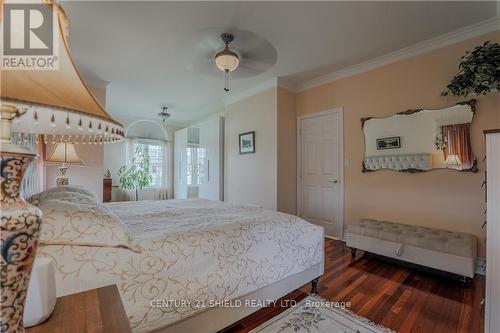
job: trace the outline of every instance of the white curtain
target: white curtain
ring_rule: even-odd
[[[125,143],[126,165],[131,166],[135,151],[134,146],[139,143],[149,144],[157,144],[161,146],[163,155],[163,166],[161,183],[160,187],[146,188],[139,191],[139,200],[164,200],[173,198],[173,154],[172,143],[164,140],[146,139],[126,138]],[[135,192],[130,190],[125,190],[121,189],[119,196],[117,199],[123,201],[131,201],[135,200]]]
[[[138,142],[138,140],[134,138],[125,138],[125,149],[126,159],[125,161],[127,166],[131,166],[134,156],[134,147]]]
[[[37,160],[33,158],[33,160],[26,169],[21,185],[21,190],[20,192],[22,197],[27,199],[34,194],[40,192],[39,185],[37,170]],[[36,141],[37,135],[33,134],[26,134],[22,135],[17,133],[13,133],[12,141],[13,143],[28,147],[33,153],[37,153],[37,145]]]
[[[163,184],[165,194],[163,199],[173,199],[173,169],[174,165],[173,156],[173,145],[171,141],[161,141],[162,147],[164,153],[164,157]]]
[[[168,185],[168,181],[167,172],[169,168],[167,167],[168,159],[167,160],[168,150],[167,143],[163,141],[158,140],[158,141],[154,143],[158,143],[160,145],[163,156],[163,167],[162,174],[161,183],[160,187],[154,192],[157,192],[157,196],[159,200],[165,200],[169,198],[169,192],[167,187]]]
[[[128,168],[132,163],[134,155],[134,146],[137,142],[137,139],[133,138],[124,138],[125,148],[125,164]],[[131,190],[123,189],[119,187],[116,192],[116,201],[135,201],[135,191]]]

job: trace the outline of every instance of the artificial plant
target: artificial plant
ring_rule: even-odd
[[[477,47],[472,51],[467,51],[465,55],[461,57],[459,67],[459,73],[455,75],[442,95],[445,96],[451,93],[455,96],[467,96],[468,94],[485,95],[495,89],[500,90],[500,44],[488,41]]]
[[[149,156],[147,150],[142,145],[137,145],[135,149],[135,153],[129,166],[125,165],[121,166],[118,172],[120,186],[122,189],[133,190],[135,193],[135,198],[138,202],[138,192],[152,183],[152,176],[150,175]]]

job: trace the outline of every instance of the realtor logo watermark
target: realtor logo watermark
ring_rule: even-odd
[[[54,4],[32,3],[16,1],[16,3],[4,2],[3,7],[2,33],[3,45],[1,64],[2,69],[7,70],[58,70],[58,61],[57,16],[54,11]]]

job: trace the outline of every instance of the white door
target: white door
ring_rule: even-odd
[[[186,153],[188,137],[188,132],[187,128],[180,130],[175,132],[175,144],[174,157],[174,199],[183,199],[187,198],[187,185],[186,162]]]
[[[199,197],[214,200],[218,200],[223,201],[223,155],[224,151],[223,138],[224,134],[223,130],[224,126],[224,120],[221,116],[204,122],[199,125],[200,133],[199,132],[201,153],[205,154],[205,158],[203,166],[204,169],[202,173],[203,175],[199,189]]]
[[[343,138],[342,130],[343,122],[341,109],[337,109],[330,112],[299,118],[299,171],[298,188],[299,212],[300,216],[309,222],[323,226],[325,230],[325,235],[341,239],[343,230]]]
[[[485,320],[485,332],[489,333],[500,332],[500,262],[497,260],[500,255],[500,244],[498,241],[500,234],[500,197],[500,132],[493,134],[487,134],[486,138],[487,186],[487,233],[486,237],[487,241],[486,259],[487,263],[486,270],[486,297]]]

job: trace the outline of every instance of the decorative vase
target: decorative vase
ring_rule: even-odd
[[[20,197],[21,182],[26,168],[35,156],[26,147],[10,144],[10,122],[13,117],[13,111],[2,108],[1,131],[0,165],[1,171],[0,184],[1,226],[0,245],[1,249],[0,256],[1,269],[0,274],[1,300],[1,313],[0,332],[24,332],[23,321],[23,314],[29,280],[38,242],[42,213],[38,208],[27,203]]]
[[[56,186],[58,187],[66,185],[70,184],[69,183],[69,179],[67,175],[66,177],[67,167],[65,163],[63,163],[58,169],[58,174],[56,178]]]

